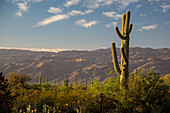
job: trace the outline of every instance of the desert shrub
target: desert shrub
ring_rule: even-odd
[[[157,112],[164,113],[169,112],[170,102],[170,93],[169,95],[170,90],[169,88],[170,78],[163,78],[159,75],[149,70],[146,71],[142,71],[139,73],[130,75],[128,83],[128,89],[124,89],[120,90],[119,77],[118,75],[116,78],[113,72],[110,72],[114,75],[112,77],[108,77],[107,81],[103,82],[99,82],[98,80],[93,80],[93,84],[86,86],[82,84],[78,84],[74,86],[59,86],[47,84],[33,84],[29,85],[25,82],[29,79],[23,79],[24,77],[28,77],[22,75],[12,74],[12,76],[9,80],[9,84],[8,88],[10,89],[10,94],[13,98],[12,102],[13,108],[13,112],[18,112],[20,111],[25,112],[28,110],[32,110],[38,112],[74,113],[103,113],[107,112],[116,113],[148,113],[152,112],[153,113]],[[17,79],[22,79],[22,81]]]
[[[19,88],[28,88],[28,83],[27,83],[30,79],[31,81],[30,77],[26,76],[28,75],[21,74],[11,73],[7,76],[8,82],[9,84],[11,89],[15,90]]]
[[[119,103],[119,108],[121,112],[125,112],[130,113],[128,112],[133,112],[138,113],[136,112],[143,113],[158,112],[162,112],[163,110],[164,105],[167,103],[169,86],[161,79],[160,80],[160,75],[156,74],[149,70],[145,71],[147,72],[144,71],[138,74],[134,74],[130,76],[128,84],[128,89],[125,89],[121,91],[120,90],[116,96],[116,97]]]

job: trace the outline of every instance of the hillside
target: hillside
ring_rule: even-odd
[[[36,52],[24,50],[14,50],[0,49],[0,71],[1,71],[6,75],[7,75],[12,72],[25,74],[31,77],[33,79],[29,82],[33,83],[38,82],[39,78],[39,76],[42,76],[42,81],[45,82],[46,75],[47,77],[48,75],[48,80],[51,82],[58,81],[56,82],[61,81],[63,80],[65,75],[67,75],[71,82],[72,81],[73,81],[75,77],[79,82],[87,81],[85,80],[90,81],[90,76],[93,75],[95,79],[100,78],[99,80],[102,81],[108,77],[110,75],[107,75],[104,71],[110,68],[113,69],[112,62],[111,53],[110,48],[108,49],[101,49],[90,51],[63,51],[58,53],[46,52]],[[136,69],[145,69],[150,68],[154,70],[156,72],[164,75],[170,73],[170,49],[165,48],[161,49],[143,48],[136,47],[130,49],[130,72],[132,72]],[[118,57],[119,58],[120,58],[120,54],[119,49],[117,49]]]

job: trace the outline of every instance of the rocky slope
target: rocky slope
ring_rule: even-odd
[[[109,75],[104,71],[110,68],[113,69],[112,62],[111,53],[110,48],[108,49],[101,49],[90,51],[65,51],[57,53],[43,52],[36,52],[24,50],[14,50],[0,49],[0,71],[1,71],[6,75],[7,75],[12,72],[25,74],[31,77],[32,79],[33,80],[29,81],[33,83],[38,82],[39,76],[42,76],[42,81],[45,82],[45,79],[47,75],[49,81],[52,82],[57,81],[61,81],[63,80],[65,75],[67,75],[70,80],[71,81],[72,81],[76,78],[79,82],[90,81],[90,76],[93,75],[95,79],[99,78],[100,82],[101,81],[105,80]],[[168,74],[170,73],[170,49],[165,48],[161,49],[142,48],[136,47],[130,49],[130,72],[132,72],[136,69],[145,69],[150,68],[157,73],[159,73],[163,75]],[[119,60],[120,58],[120,53],[118,48],[117,51]]]

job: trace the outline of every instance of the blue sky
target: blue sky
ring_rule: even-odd
[[[130,35],[130,47],[140,47],[163,48],[170,48],[170,1],[168,0],[1,0],[0,3],[0,47],[13,48],[29,48],[64,49],[80,49],[91,50],[101,48],[107,48],[111,46],[111,42],[116,42],[116,46],[120,47],[121,40],[117,36],[114,30],[114,26],[117,25],[121,30],[121,16],[129,10],[131,11],[131,22],[134,26]]]

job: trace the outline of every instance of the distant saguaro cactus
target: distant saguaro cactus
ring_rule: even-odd
[[[60,86],[60,82],[58,82],[58,86]]]
[[[41,86],[42,79],[41,75],[39,79],[39,83]]]
[[[56,79],[54,82],[54,85],[56,85]]]
[[[91,85],[93,85],[93,75],[91,75]]]
[[[77,79],[75,77],[74,82],[74,86],[78,85],[77,84]]]
[[[65,80],[63,80],[63,84],[64,86],[68,86],[69,79],[68,81],[66,74],[65,76]]]
[[[48,84],[48,77],[46,77],[46,84]]]
[[[85,81],[85,89],[87,89],[87,81]]]
[[[126,14],[123,14],[122,19],[122,35],[120,32],[117,26],[115,26],[115,29],[116,33],[121,40],[121,46],[120,50],[121,54],[121,63],[119,66],[117,58],[116,47],[114,41],[111,45],[112,53],[113,62],[115,71],[120,75],[120,88],[122,88],[122,86],[125,86],[125,88],[128,88],[127,84],[129,73],[129,38],[130,40],[129,35],[132,29],[132,24],[129,24],[130,18],[130,11],[127,11]]]

